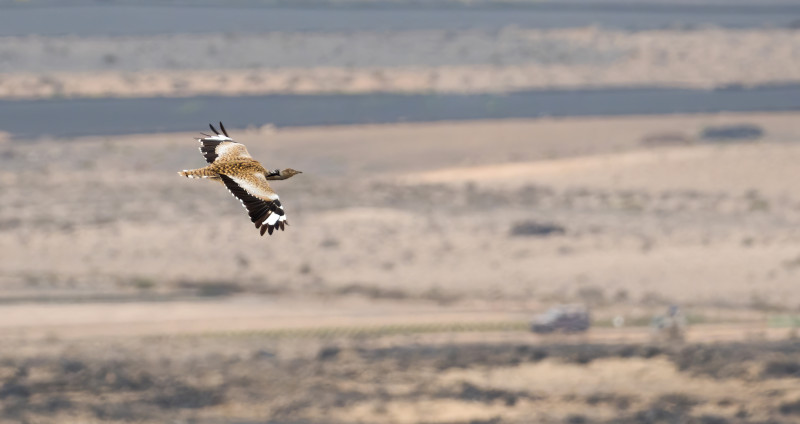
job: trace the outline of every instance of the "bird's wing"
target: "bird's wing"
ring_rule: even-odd
[[[214,136],[208,136],[197,140],[202,144],[200,150],[208,163],[228,161],[251,157],[246,148],[243,144],[236,142],[228,136],[224,126],[220,123],[223,134],[219,134],[216,128],[212,125],[209,126],[215,134]]]
[[[222,181],[235,198],[240,200],[242,204],[248,211],[251,220],[260,231],[262,237],[267,230],[271,236],[275,229],[285,230],[286,216],[278,196],[271,188],[262,174],[253,173],[251,178],[243,178],[239,176],[220,174]]]

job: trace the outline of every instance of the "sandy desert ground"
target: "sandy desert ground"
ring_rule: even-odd
[[[792,177],[800,152],[799,113],[521,120],[294,129],[229,128],[230,133],[269,167],[294,167],[305,173],[276,185],[292,225],[273,237],[259,237],[239,204],[217,183],[179,178],[175,171],[204,165],[192,133],[0,142],[0,282],[2,286],[0,396],[4,422],[164,422],[165,418],[200,423],[243,422],[415,422],[720,423],[793,422],[798,415],[797,346],[789,329],[765,327],[768,314],[796,312],[800,203]],[[525,332],[525,322],[533,313],[560,302],[580,302],[592,306],[597,327],[584,337],[539,338]],[[671,303],[682,304],[694,324],[687,345],[649,345],[648,319]],[[753,140],[715,139],[702,134],[710,128],[744,124],[764,132]],[[610,317],[624,315],[631,326],[620,331],[607,327]]]
[[[301,128],[227,128],[265,166],[297,168],[305,173],[275,184],[291,223],[284,232],[261,238],[244,211],[219,183],[180,178],[175,171],[204,165],[195,137],[207,127],[199,121],[196,132],[55,139],[20,140],[0,131],[0,423],[222,423],[651,424],[788,424],[800,421],[800,345],[796,317],[800,307],[800,198],[795,177],[800,155],[800,112],[511,120]],[[22,25],[23,36],[0,37],[0,100],[65,98],[340,93],[500,93],[521,90],[652,86],[701,88],[798,83],[800,40],[796,22],[738,27],[686,24],[638,31],[598,27],[477,29],[335,30],[240,32],[227,25],[200,33],[132,32],[144,35],[112,36],[101,24],[81,36],[44,36]],[[536,335],[527,330],[531,316],[565,302],[590,307],[594,325],[585,335]],[[680,305],[691,325],[684,341],[659,339],[647,326],[670,305]],[[581,7],[609,19],[608,2],[589,1]],[[45,17],[50,0],[29,5]],[[679,19],[697,18],[685,7]],[[611,324],[618,316],[626,321],[620,329]],[[481,8],[493,0],[468,3]]]
[[[452,342],[432,345],[410,340],[387,343],[380,341],[302,340],[272,341],[250,336],[154,338],[69,344],[53,341],[35,346],[4,345],[0,373],[4,382],[0,396],[3,423],[32,422],[82,423],[109,422],[286,423],[290,422],[461,423],[737,423],[795,423],[798,414],[797,341],[691,345],[675,349],[635,344],[593,344],[558,341],[537,345],[520,333],[514,341]]]
[[[270,167],[293,167],[306,173],[276,185],[293,225],[285,233],[260,238],[241,208],[220,185],[180,179],[174,171],[203,165],[193,133],[2,144],[0,180],[5,198],[0,212],[4,294],[64,290],[74,293],[179,293],[201,289],[202,284],[229,286],[232,291],[332,295],[339,291],[370,292],[379,297],[500,300],[521,303],[534,298],[570,298],[582,290],[602,289],[604,298],[619,296],[635,300],[650,296],[705,305],[746,305],[755,299],[793,309],[800,305],[794,286],[797,257],[797,200],[791,175],[799,153],[795,113],[767,115],[682,116],[422,124],[280,130],[230,130]],[[742,122],[760,126],[766,135],[751,142],[710,142],[699,137],[705,127]],[[551,224],[563,228],[563,234],[543,236],[513,229],[523,223]]]
[[[0,284],[3,288],[0,306],[0,422],[229,422],[518,423],[792,423],[799,414],[797,335],[786,328],[767,328],[767,315],[794,313],[800,305],[796,284],[800,237],[800,199],[792,176],[800,155],[800,113],[777,113],[492,121],[293,129],[229,128],[230,133],[269,167],[295,167],[305,173],[276,185],[292,224],[282,233],[260,238],[238,203],[217,183],[182,179],[175,171],[204,165],[192,133],[29,141],[6,139],[0,142]],[[524,322],[533,314],[561,301],[591,305],[597,326],[586,335],[544,338],[527,333]],[[693,324],[686,344],[652,344],[646,323],[670,303],[682,304]],[[743,124],[762,130],[763,135],[745,141],[704,137],[708,129]],[[625,315],[630,325],[617,331],[607,324],[612,316]]]

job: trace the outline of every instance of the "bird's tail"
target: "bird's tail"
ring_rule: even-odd
[[[211,170],[206,167],[198,169],[190,170],[184,170],[177,173],[180,175],[189,178],[204,178],[217,179],[219,178],[219,174]]]

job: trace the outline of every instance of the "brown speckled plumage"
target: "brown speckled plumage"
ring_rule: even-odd
[[[267,181],[285,179],[302,172],[289,168],[282,170],[268,170],[250,156],[245,146],[230,138],[221,122],[220,127],[224,135],[220,135],[216,128],[209,126],[216,135],[198,139],[201,144],[200,150],[210,165],[203,168],[180,171],[180,175],[190,178],[204,178],[218,181],[225,185],[234,197],[238,199],[248,211],[251,219],[262,235],[267,231],[271,235],[275,229],[284,230],[288,222],[279,198]]]

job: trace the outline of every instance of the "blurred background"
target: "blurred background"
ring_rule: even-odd
[[[541,0],[208,0],[188,1],[0,0],[0,423],[10,423],[529,423],[792,423],[800,421],[800,318],[800,192],[796,183],[800,153],[800,2],[787,0]],[[259,237],[241,206],[218,184],[179,178],[176,171],[204,166],[195,137],[219,120],[266,168],[296,168],[304,174],[274,184],[292,225],[276,235]]]

